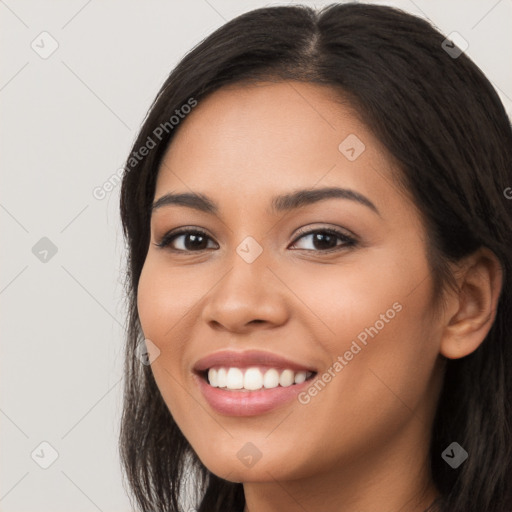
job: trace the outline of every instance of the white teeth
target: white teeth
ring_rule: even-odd
[[[244,386],[244,375],[240,369],[232,367],[228,369],[226,380],[226,386],[229,389],[242,389]]]
[[[261,372],[258,368],[250,368],[245,371],[244,377],[244,383],[243,388],[250,390],[256,390],[260,389],[263,385],[263,376]]]
[[[294,382],[294,372],[291,370],[286,369],[282,372],[280,376],[279,382],[281,386],[286,387],[291,386]]]
[[[295,374],[294,384],[299,384],[305,381],[307,377],[307,375],[305,371],[300,371]]]
[[[220,387],[226,387],[226,379],[227,373],[225,368],[219,368],[221,369],[217,370],[217,386]]]
[[[217,370],[211,368],[211,369],[208,370],[208,380],[211,386],[213,387],[217,387],[218,385],[218,381]]]
[[[296,384],[300,384],[313,375],[312,372],[301,371],[295,372],[289,369],[282,370],[280,374],[278,369],[271,368],[263,373],[258,367],[251,367],[244,370],[235,367],[227,368],[222,367],[217,369],[211,368],[208,371],[208,382],[213,387],[226,388],[232,390],[238,390],[242,389],[251,391],[263,389],[271,389],[279,386],[286,387]]]
[[[263,386],[268,389],[277,387],[279,384],[279,374],[277,370],[275,369],[270,369],[265,372],[265,374],[263,380]]]

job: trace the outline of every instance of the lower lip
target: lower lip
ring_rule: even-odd
[[[205,379],[195,373],[194,376],[208,404],[218,413],[231,416],[253,416],[263,414],[273,410],[293,400],[298,394],[309,386],[314,377],[299,384],[295,384],[285,387],[279,386],[275,388],[252,391],[232,391],[210,386]]]

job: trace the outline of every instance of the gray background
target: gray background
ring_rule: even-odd
[[[76,0],[64,2],[0,0],[0,48],[1,160],[0,217],[2,240],[0,246],[1,368],[0,422],[1,426],[0,511],[32,511],[127,511],[131,509],[123,488],[117,452],[118,423],[121,409],[123,328],[124,318],[123,285],[124,246],[118,215],[119,185],[98,200],[92,192],[106,183],[124,163],[141,122],[160,85],[183,54],[227,20],[253,8],[286,2],[202,0],[187,1],[122,1]],[[430,19],[445,35],[457,30],[469,43],[467,52],[493,83],[508,111],[512,113],[512,0],[472,1],[418,1],[374,2],[396,6]],[[39,465],[51,463],[51,448],[41,442],[48,442],[58,453],[58,458],[45,470]],[[59,44],[54,54],[42,59],[53,45]],[[301,2],[316,7],[332,2]]]

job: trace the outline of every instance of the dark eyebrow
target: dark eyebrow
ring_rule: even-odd
[[[287,194],[276,196],[271,200],[271,211],[277,213],[299,208],[324,200],[332,198],[339,198],[351,200],[359,203],[369,208],[379,215],[380,213],[375,205],[366,197],[352,190],[348,189],[332,187],[317,189],[307,189],[295,191]],[[218,214],[218,207],[211,199],[204,195],[199,193],[169,193],[160,197],[151,207],[152,211],[167,205],[178,205],[191,208],[208,213],[214,214]]]
[[[184,206],[209,213],[216,214],[218,213],[218,208],[215,203],[206,196],[199,193],[181,193],[175,194],[171,192],[160,197],[157,201],[152,204],[151,209],[153,211],[167,205],[177,205]]]
[[[363,195],[349,189],[332,187],[317,189],[309,189],[299,190],[285,195],[277,196],[272,199],[272,211],[279,212],[286,211],[298,208],[327,199],[334,198],[348,199],[359,203],[369,208],[379,215],[380,213],[375,205],[367,198]]]

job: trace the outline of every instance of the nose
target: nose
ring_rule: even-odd
[[[268,268],[266,259],[263,254],[251,263],[247,263],[236,253],[228,262],[229,268],[224,275],[207,295],[202,314],[203,319],[212,329],[243,333],[256,329],[266,329],[282,325],[286,322],[289,315],[286,288],[276,277],[274,272]]]

